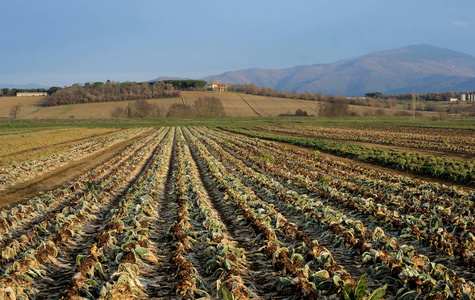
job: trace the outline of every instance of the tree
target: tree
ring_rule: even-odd
[[[158,117],[159,113],[159,111],[158,106],[152,104],[145,100],[136,100],[131,106],[131,117],[138,118],[154,117]]]
[[[334,101],[323,103],[322,104],[320,108],[320,116],[328,117],[332,117],[347,116],[350,114],[349,110],[349,106],[346,102],[333,100]]]
[[[49,95],[53,94],[59,90],[63,89],[60,87],[54,86],[52,87],[51,87],[47,90],[48,94]]]
[[[214,97],[210,97],[198,98],[194,103],[193,108],[195,117],[224,117],[225,115],[224,108],[221,100],[213,96]]]
[[[297,109],[295,113],[295,116],[308,116],[308,114],[305,110],[299,109]]]
[[[383,96],[384,95],[380,92],[374,92],[372,93],[367,93],[366,92],[365,97],[374,98],[379,98]]]
[[[125,113],[125,109],[119,106],[118,106],[114,108],[111,113],[111,118],[120,118],[124,117]]]
[[[163,80],[162,82],[166,84],[171,84],[177,90],[195,90],[202,89],[207,83],[206,81],[200,80],[193,80],[189,79],[191,80]]]
[[[17,117],[19,114],[21,110],[21,104],[17,104],[13,106],[12,105],[10,112],[10,116],[14,118],[18,118]]]

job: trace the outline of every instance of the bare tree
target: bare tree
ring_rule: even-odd
[[[21,110],[21,104],[17,104],[13,106],[12,105],[10,112],[10,116],[14,118],[18,118],[17,117],[19,114]]]
[[[121,107],[118,106],[114,108],[111,113],[111,118],[120,118],[124,117],[125,113],[125,109]]]
[[[159,117],[159,109],[158,105],[155,105],[145,100],[136,100],[130,107],[130,117],[135,118]]]
[[[346,102],[334,100],[330,102],[322,103],[322,104],[320,108],[320,116],[329,117],[333,117],[346,116],[350,115],[349,106]]]
[[[210,97],[198,98],[194,103],[193,108],[195,117],[224,117],[225,115],[224,109],[221,99],[214,97]]]

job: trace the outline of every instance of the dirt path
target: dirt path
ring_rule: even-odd
[[[173,277],[173,266],[170,261],[172,253],[171,249],[172,245],[172,238],[168,232],[171,226],[177,218],[176,205],[171,199],[170,195],[174,189],[174,185],[175,181],[173,175],[173,171],[176,167],[176,150],[174,145],[169,162],[166,179],[160,196],[158,209],[159,213],[158,219],[153,222],[152,230],[150,234],[150,241],[154,243],[153,251],[159,262],[159,265],[150,266],[141,276],[148,282],[145,293],[151,299],[176,299],[176,295],[172,294],[173,285],[175,281]]]
[[[27,199],[40,192],[50,190],[67,182],[75,178],[114,156],[125,148],[132,144],[136,141],[148,135],[156,129],[151,129],[139,135],[118,143],[94,154],[56,169],[43,175],[7,188],[0,192],[0,208],[10,205],[17,204]]]

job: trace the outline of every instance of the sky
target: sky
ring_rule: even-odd
[[[277,69],[309,64],[329,63],[359,56],[375,51],[398,48],[414,44],[428,44],[466,53],[475,56],[475,0],[402,0],[396,1],[374,0],[224,0],[218,1],[198,0],[95,0],[2,0],[0,23],[0,84],[23,84],[34,83],[46,86],[62,86],[95,81],[147,81],[163,75],[196,79],[229,71],[252,68],[266,68]]]

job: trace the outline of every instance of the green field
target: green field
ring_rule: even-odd
[[[475,129],[475,118],[469,118],[462,120],[456,117],[441,121],[433,119],[429,117],[416,117],[413,123],[411,117],[338,117],[331,118],[316,117],[307,117],[236,117],[192,119],[174,118],[142,119],[15,119],[0,119],[0,135],[34,131],[44,129],[53,129],[79,127],[90,128],[122,128],[145,127],[180,126],[203,126],[216,127],[220,126],[243,127],[271,125],[308,125],[336,127],[368,126],[391,125],[433,127],[448,128]]]

